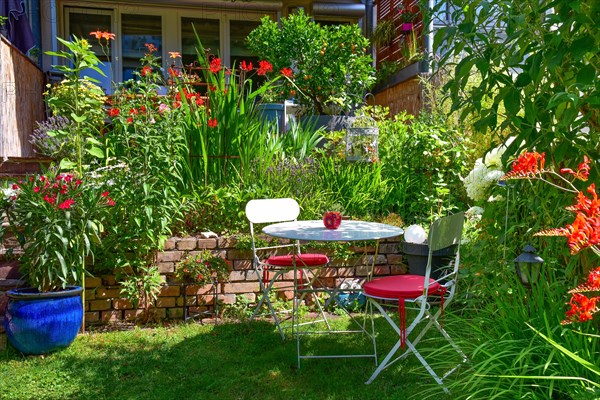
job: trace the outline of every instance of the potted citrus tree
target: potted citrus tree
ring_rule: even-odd
[[[321,26],[301,11],[286,18],[282,18],[279,24],[265,16],[261,21],[261,25],[251,32],[247,38],[249,47],[253,52],[271,62],[274,74],[286,70],[286,79],[283,84],[272,88],[275,97],[281,101],[292,98],[303,108],[304,114],[321,115],[334,115],[349,111],[363,103],[363,97],[374,81],[374,70],[371,57],[367,53],[368,39],[363,36],[358,25]]]

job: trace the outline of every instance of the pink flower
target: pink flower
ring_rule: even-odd
[[[75,204],[75,201],[72,199],[68,199],[58,205],[59,209],[70,209],[73,204]]]

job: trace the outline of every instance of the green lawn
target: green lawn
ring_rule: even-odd
[[[290,338],[282,341],[274,325],[263,322],[246,323],[225,323],[214,326],[195,323],[111,332],[92,332],[79,336],[70,348],[45,356],[22,356],[11,348],[0,354],[0,399],[7,399],[242,399],[404,399],[418,394],[431,380],[414,356],[384,372],[370,385],[363,384],[374,370],[374,362],[369,359],[348,359],[304,360],[300,370],[296,365],[296,341]],[[305,347],[319,353],[330,352],[339,353],[368,345],[357,335],[339,335],[335,336],[311,336]],[[383,330],[378,345],[380,355],[392,345],[397,336],[385,327],[381,318],[375,322]],[[341,326],[347,325],[348,320],[343,318],[335,322]],[[445,398],[440,387],[438,398]]]

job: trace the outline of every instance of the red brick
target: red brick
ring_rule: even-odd
[[[109,298],[111,299],[120,297],[120,289],[118,288],[111,288],[101,287],[96,290],[96,298],[99,299],[105,299]]]
[[[94,300],[96,297],[96,291],[94,290],[85,290],[84,294],[86,302],[88,300]]]
[[[245,281],[246,279],[246,271],[233,271],[230,273],[229,280],[233,282],[240,281]]]
[[[212,250],[211,253],[214,256],[216,256],[224,258],[226,257],[226,252],[225,250],[221,250],[217,251],[218,250]],[[201,254],[206,250],[197,250],[195,251],[190,251],[188,254],[188,256],[196,256]]]
[[[229,294],[220,295],[219,298],[219,300],[223,302],[225,304],[231,305],[236,303],[236,294],[229,293]]]
[[[111,308],[111,301],[108,299],[104,299],[102,300],[93,300],[89,302],[90,305],[89,310],[92,311],[103,311],[110,310]]]
[[[163,247],[163,250],[167,251],[168,250],[174,250],[176,247],[176,238],[173,237],[166,240]]]
[[[355,272],[354,268],[350,267],[351,268],[345,267],[340,267],[336,268],[324,268],[320,270],[319,269],[318,275],[321,277],[349,277],[354,276],[354,272]]]
[[[230,249],[231,250],[227,250],[227,257],[225,257],[229,260],[252,260],[253,258],[253,254],[252,250],[248,250]]]
[[[254,292],[259,290],[259,286],[257,282],[246,282],[242,283],[229,283],[224,285],[224,293],[241,293]]]
[[[125,310],[124,315],[125,320],[130,321],[134,321],[143,314],[143,310],[139,309],[134,309],[132,310]]]
[[[163,286],[159,294],[159,297],[177,297],[180,295],[180,291],[181,287],[178,285],[169,285],[167,286]]]
[[[133,305],[128,299],[121,298],[113,300],[113,309],[118,310],[120,310],[133,309]]]
[[[373,245],[361,246],[353,245],[352,248],[353,252],[357,254],[374,253],[375,253],[375,246]]]
[[[385,243],[380,245],[379,253],[384,254],[397,254],[400,252],[400,248],[399,243]]]
[[[390,273],[390,267],[386,265],[387,266],[375,266],[373,274],[376,276],[380,276],[389,275]]]
[[[253,264],[251,260],[233,260],[233,269],[236,270],[248,270],[253,269]]]
[[[98,312],[86,312],[85,315],[85,321],[88,323],[100,322],[100,313]]]
[[[157,262],[177,262],[181,260],[183,255],[183,251],[169,251],[165,252],[159,252],[157,256]]]
[[[406,274],[407,272],[407,266],[403,264],[401,265],[395,265],[391,266],[391,274],[394,275]]]
[[[199,305],[210,305],[214,304],[214,296],[212,295],[206,295],[202,296],[198,296],[197,303]]]
[[[224,249],[227,248],[232,248],[236,246],[239,241],[236,237],[230,237],[224,238],[226,237],[221,237],[217,239],[217,242],[218,248]]]
[[[391,265],[394,265],[403,264],[403,256],[399,254],[388,254],[387,257],[387,263]]]
[[[198,304],[197,303],[197,296],[193,295],[191,296],[187,296],[187,305],[189,306]],[[184,303],[183,302],[183,296],[177,298],[176,306],[179,307],[183,307]]]
[[[158,272],[162,274],[169,273],[173,273],[175,270],[175,263],[173,262],[160,262],[158,263],[157,264]]]
[[[164,308],[154,308],[150,309],[150,314],[155,318],[160,320],[166,318],[166,309]]]
[[[196,246],[198,242],[198,239],[194,237],[187,237],[179,240],[176,244],[176,248],[179,250],[192,250],[196,249]]]
[[[112,310],[114,311],[103,311],[101,314],[101,320],[104,322],[113,322],[120,321],[123,319],[123,315],[122,311],[116,310]]]
[[[212,238],[210,239],[198,239],[197,244],[197,248],[200,249],[213,249],[217,248],[217,239]]]
[[[156,307],[160,308],[164,308],[175,307],[176,305],[176,297],[159,297],[156,301]]]
[[[117,284],[116,280],[115,275],[103,275],[101,276],[104,287],[105,286],[116,286]]]
[[[85,280],[85,288],[94,288],[98,287],[102,285],[102,279],[98,277],[86,277]]]
[[[188,296],[201,295],[208,293],[210,293],[214,291],[214,289],[213,285],[206,285],[202,287],[197,285],[190,285],[192,286],[187,286],[186,291],[186,292]]]

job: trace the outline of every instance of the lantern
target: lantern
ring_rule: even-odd
[[[536,249],[528,243],[522,250],[522,252],[518,257],[514,259],[515,266],[515,270],[522,284],[526,287],[531,287],[531,285],[539,280],[541,269],[541,264],[545,261],[536,254]]]

